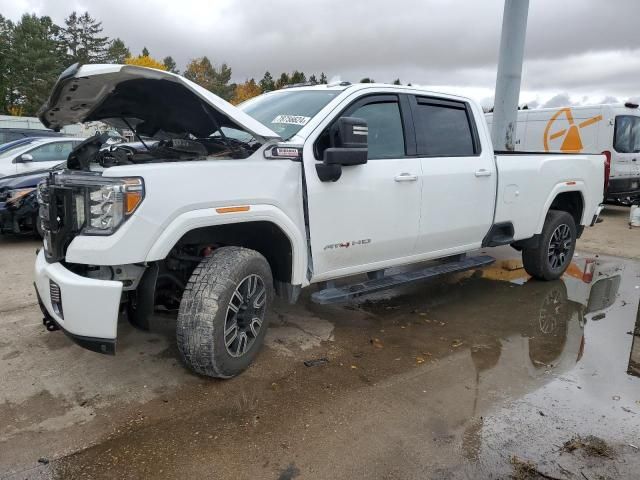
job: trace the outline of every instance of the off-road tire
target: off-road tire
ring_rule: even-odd
[[[550,210],[547,214],[537,248],[524,248],[522,251],[523,264],[526,272],[536,279],[548,281],[560,278],[564,273],[570,264],[574,254],[577,237],[577,231],[574,219],[569,213],[562,211],[554,210]],[[551,243],[554,239],[554,244],[558,244],[557,239],[552,237],[557,233],[559,228],[567,234],[568,238],[560,243],[566,251],[563,252],[564,261],[560,264],[553,266],[550,256]],[[566,246],[566,240],[570,241],[570,245]]]
[[[177,322],[177,344],[181,357],[185,364],[197,373],[211,377],[224,378],[234,377],[246,369],[252,362],[258,353],[263,343],[268,324],[268,317],[266,313],[274,295],[272,272],[266,259],[259,252],[239,247],[223,247],[217,249],[209,256],[203,259],[193,272],[182,297]],[[233,301],[234,310],[238,300],[237,291],[248,278],[257,283],[256,276],[263,282],[265,292],[262,322],[251,343],[240,356],[233,356],[225,342],[225,325],[229,314],[234,315],[229,303]],[[244,308],[253,308],[257,300]]]

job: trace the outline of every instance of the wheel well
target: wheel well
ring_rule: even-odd
[[[292,276],[293,252],[292,243],[284,232],[276,225],[267,221],[250,222],[203,227],[195,229],[185,234],[173,248],[189,245],[197,245],[218,247],[223,246],[238,246],[247,248],[257,251],[263,255],[269,263],[275,280],[285,283],[290,283]]]
[[[581,223],[584,206],[584,201],[581,193],[577,191],[572,191],[570,192],[564,192],[557,195],[550,206],[550,210],[557,210],[564,211],[572,215],[572,216],[578,229]]]

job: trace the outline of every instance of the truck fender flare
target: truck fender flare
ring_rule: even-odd
[[[305,279],[306,266],[307,260],[304,236],[289,217],[280,209],[271,205],[251,205],[238,208],[233,207],[223,208],[208,208],[192,210],[184,213],[173,219],[164,229],[162,233],[153,244],[146,257],[147,262],[163,260],[180,239],[187,233],[198,228],[220,225],[260,221],[264,221],[272,223],[281,229],[291,242],[293,262],[291,283],[299,285],[308,283]]]
[[[585,195],[585,185],[583,181],[564,181],[555,185],[547,197],[544,207],[541,211],[536,228],[535,233],[540,234],[543,228],[547,214],[554,200],[559,194],[569,192],[579,192],[581,195],[584,203]],[[581,222],[582,224],[584,221],[584,215],[587,213],[583,211]]]

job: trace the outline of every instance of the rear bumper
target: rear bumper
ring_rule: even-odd
[[[607,187],[606,196],[606,200],[631,200],[640,198],[640,177],[631,177],[627,178],[611,178]]]
[[[42,250],[38,254],[35,266],[35,284],[39,301],[44,315],[52,320],[68,335],[81,346],[103,353],[114,353],[117,333],[117,326],[122,288],[122,282],[91,279],[73,273],[60,263],[47,263]]]
[[[604,207],[602,204],[598,206],[590,224],[590,226],[594,226],[596,223],[598,219],[600,214],[602,211]]]

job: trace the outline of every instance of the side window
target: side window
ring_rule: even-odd
[[[55,143],[50,143],[37,147],[29,152],[27,152],[33,156],[33,162],[42,162],[59,161],[61,162],[66,160],[73,147],[71,142],[53,142]]]
[[[620,153],[637,153],[640,149],[640,117],[624,115],[622,116],[617,116],[615,121],[614,138],[614,149]]]
[[[399,106],[397,102],[384,102],[367,104],[350,113],[349,116],[361,118],[367,121],[368,127],[368,159],[400,158],[405,156],[405,150],[404,135],[401,116]]]
[[[417,98],[415,123],[418,154],[424,156],[472,156],[477,154],[479,150],[476,146],[476,141],[465,103],[456,102],[431,100],[426,98]]]

